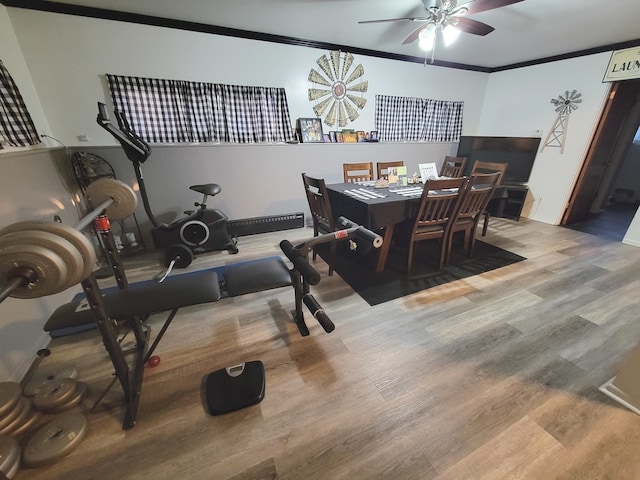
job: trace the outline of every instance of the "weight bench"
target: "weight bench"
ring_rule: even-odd
[[[230,265],[224,272],[221,280],[215,271],[207,270],[171,277],[160,283],[147,281],[128,285],[127,289],[117,290],[103,295],[104,306],[109,317],[115,319],[128,319],[135,316],[148,316],[155,313],[177,310],[182,307],[219,301],[223,296],[223,291],[230,297],[292,285],[290,272],[282,259],[274,257],[244,263],[237,266]],[[46,323],[43,329],[47,332],[95,324],[95,313],[90,309],[88,299],[84,298],[63,305],[55,310]]]
[[[355,238],[379,248],[382,244],[382,237],[342,217],[338,221],[345,229],[312,238],[294,246],[287,239],[280,242],[280,248],[294,266],[290,270],[279,256],[227,266],[220,279],[215,271],[203,271],[171,277],[156,283],[144,282],[128,285],[116,248],[111,248],[107,250],[120,289],[103,295],[93,274],[80,282],[87,299],[71,302],[56,309],[44,326],[45,331],[74,327],[95,322],[101,334],[103,342],[115,370],[115,378],[94,406],[98,404],[116,381],[120,381],[125,397],[125,412],[122,429],[134,428],[136,422],[137,410],[143,378],[143,369],[180,308],[186,306],[220,301],[224,296],[233,297],[292,285],[295,295],[294,320],[301,336],[310,335],[305,323],[302,308],[303,302],[328,334],[336,328],[320,305],[310,293],[309,286],[319,284],[321,277],[308,261],[308,253],[316,244]],[[117,336],[118,321],[123,321],[136,338],[135,346],[130,353],[136,354],[131,368]],[[153,342],[149,347],[150,330],[144,323],[151,313],[170,312]],[[107,237],[108,245],[114,244],[112,237]]]

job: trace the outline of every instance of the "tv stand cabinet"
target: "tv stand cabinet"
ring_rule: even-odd
[[[497,186],[491,199],[487,207],[489,214],[494,217],[505,218],[519,220],[523,207],[525,203],[529,187],[525,184],[503,184]]]

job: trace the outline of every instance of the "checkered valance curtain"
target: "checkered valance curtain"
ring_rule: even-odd
[[[40,143],[40,139],[32,120],[28,112],[17,86],[2,62],[0,60],[0,140],[4,139],[9,145],[17,147],[23,147]]]
[[[376,95],[375,112],[375,125],[381,141],[391,142],[408,141],[457,142],[462,132],[463,107],[465,102],[444,101],[418,98]]]
[[[132,129],[149,143],[216,142],[245,143],[292,141],[294,137],[291,124],[285,90],[280,88],[241,86],[122,76],[106,74],[115,109],[123,114]]]

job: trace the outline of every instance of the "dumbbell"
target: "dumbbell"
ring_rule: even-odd
[[[116,220],[124,219],[134,213],[137,205],[137,195],[131,187],[118,180],[110,178],[104,178],[91,183],[86,190],[86,195],[91,205],[96,207],[89,213],[74,227],[51,221],[27,221],[15,223],[0,230],[0,282],[6,279],[6,285],[0,292],[0,303],[9,296],[17,298],[36,298],[61,292],[87,278],[93,271],[96,261],[96,255],[94,247],[81,231],[87,227],[104,212],[109,217]]]

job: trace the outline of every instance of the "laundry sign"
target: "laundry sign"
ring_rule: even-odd
[[[603,82],[609,82],[640,78],[640,46],[613,52],[603,80]]]

